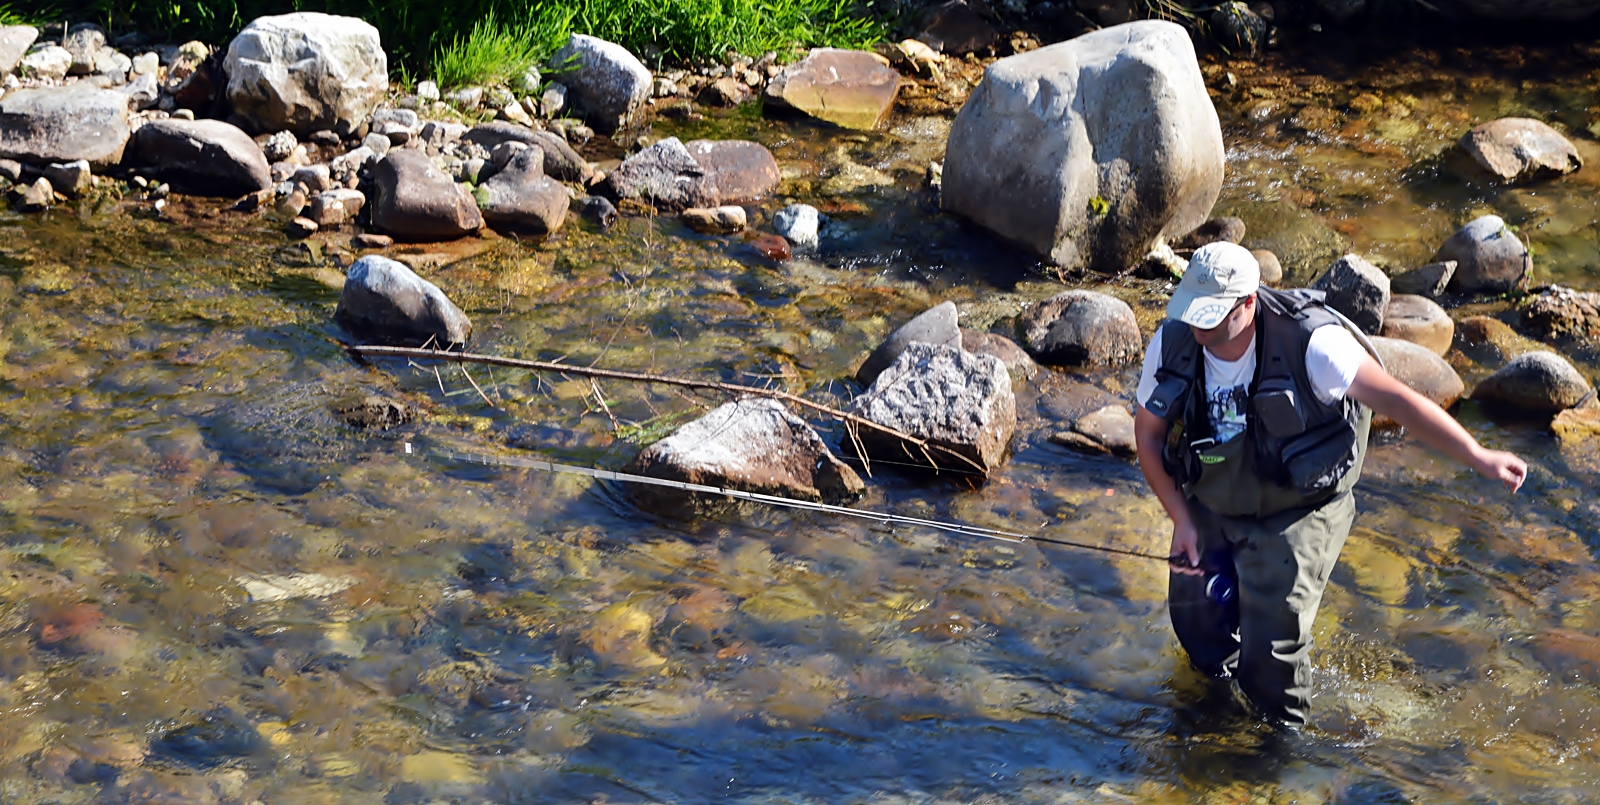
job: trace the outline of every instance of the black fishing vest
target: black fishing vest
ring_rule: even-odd
[[[1305,356],[1312,332],[1323,325],[1345,325],[1341,318],[1324,306],[1324,292],[1301,289],[1278,291],[1262,288],[1257,291],[1256,370],[1248,390],[1250,406],[1246,414],[1245,449],[1253,449],[1253,470],[1261,482],[1282,488],[1265,490],[1263,507],[1272,510],[1315,505],[1351,488],[1359,475],[1370,424],[1370,410],[1348,396],[1328,406],[1317,398],[1306,371]],[[1214,435],[1205,396],[1204,358],[1188,324],[1171,320],[1163,326],[1161,364],[1154,374],[1158,385],[1145,408],[1170,423],[1162,458],[1166,471],[1188,492],[1202,474],[1199,450],[1212,444]]]

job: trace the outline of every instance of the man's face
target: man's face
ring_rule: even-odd
[[[1201,346],[1213,348],[1219,347],[1238,338],[1253,326],[1256,300],[1255,294],[1251,294],[1238,300],[1228,314],[1214,328],[1202,329],[1191,325],[1191,330],[1196,340]]]

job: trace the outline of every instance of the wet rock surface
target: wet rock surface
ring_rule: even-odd
[[[441,349],[466,343],[472,332],[472,322],[436,285],[422,278],[401,262],[375,255],[368,255],[356,261],[349,269],[334,317],[335,321],[359,342],[400,346],[420,346],[428,344]]]
[[[1070,366],[1108,366],[1128,362],[1142,353],[1143,341],[1132,309],[1120,299],[1095,291],[1075,290],[1061,293],[1024,311],[1018,318],[1019,341],[1036,360],[1044,364]]]
[[[1131,457],[1137,455],[1137,444],[1134,428],[1134,418],[1124,406],[1116,405],[1098,409],[1076,420],[1070,430],[1052,434],[1049,439],[1052,443],[1090,453]]]
[[[1501,293],[1517,286],[1532,267],[1531,257],[1518,235],[1510,230],[1498,215],[1486,215],[1475,219],[1461,228],[1442,245],[1434,257],[1435,262],[1455,261],[1457,268],[1449,283],[1449,290],[1458,293]]]
[[[373,169],[372,225],[382,232],[402,241],[432,241],[459,238],[477,231],[483,224],[483,218],[471,193],[444,174],[422,152],[407,149],[395,152],[377,163]]]
[[[1588,380],[1565,358],[1556,353],[1547,351],[1532,351],[1515,357],[1476,387],[1471,394],[1473,399],[1490,405],[1502,414],[1529,417],[1547,417],[1578,405],[1591,395],[1592,388]]]
[[[954,303],[948,301],[928,309],[897,329],[865,359],[855,374],[856,380],[864,386],[870,386],[882,372],[895,362],[911,343],[916,342],[962,348],[963,337],[958,324],[958,312]]]
[[[1475,127],[1462,138],[1461,145],[1483,168],[1502,180],[1515,181],[1563,175],[1577,171],[1582,167],[1583,161],[1573,144],[1545,123],[1525,118],[1503,118]]]
[[[789,411],[785,404],[767,397],[728,402],[645,449],[629,466],[628,471],[652,477],[811,501],[844,502],[859,496],[866,487],[855,471],[835,456],[812,427]],[[648,509],[679,510],[688,502],[686,491],[641,485],[634,492]]]
[[[159,120],[145,123],[133,136],[129,159],[179,188],[193,194],[236,197],[250,192],[267,189],[272,185],[270,168],[262,151],[250,137],[235,126],[216,120]]]
[[[928,456],[919,448],[865,427],[856,433],[870,458],[927,467],[930,461],[939,468],[986,476],[1000,467],[1016,427],[1016,403],[1009,374],[1000,358],[973,355],[955,347],[912,342],[852,405],[849,412],[931,443]]]
[[[1038,365],[1026,351],[1013,340],[997,333],[987,332],[978,332],[962,328],[960,348],[976,355],[990,355],[998,358],[1004,363],[1014,380],[1025,380],[1033,378],[1038,372]]]
[[[289,14],[255,19],[229,44],[224,64],[227,97],[235,112],[254,130],[263,132],[290,131],[302,137],[327,128],[342,135],[354,133],[368,119],[388,90],[388,61],[376,28],[360,19],[310,12]]]
[[[1220,192],[1224,170],[1221,128],[1197,67],[1191,42],[1182,28],[1171,23],[1148,21],[1108,29],[995,62],[957,116],[949,135],[940,200],[943,209],[964,216],[1064,268],[1090,267],[1105,273],[1118,273],[1138,264],[1160,238],[1175,240],[1205,222]]]

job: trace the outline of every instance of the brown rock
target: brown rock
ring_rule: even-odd
[[[317,232],[320,228],[318,223],[310,218],[302,217],[296,217],[288,224],[287,229],[288,234],[292,237],[299,238],[305,238]]]
[[[352,237],[351,246],[358,249],[382,249],[393,245],[394,241],[390,236],[373,233],[363,233]]]
[[[1567,409],[1557,414],[1552,421],[1551,429],[1562,442],[1570,444],[1588,440],[1600,434],[1600,409],[1586,407]]]
[[[715,80],[702,89],[697,98],[699,103],[709,106],[721,108],[730,108],[739,106],[750,101],[754,96],[754,91],[744,82],[736,78],[726,76]]]
[[[1252,249],[1251,253],[1257,260],[1260,267],[1261,282],[1270,286],[1275,286],[1283,280],[1283,270],[1280,260],[1274,252],[1262,249]]]
[[[1512,181],[1572,173],[1583,167],[1583,161],[1572,143],[1549,126],[1539,121],[1525,118],[1504,118],[1474,127],[1461,139],[1461,146],[1483,167],[1503,180]]]
[[[1078,419],[1071,428],[1074,433],[1085,437],[1110,453],[1121,456],[1135,456],[1137,451],[1133,417],[1123,406],[1111,405],[1097,410]]]
[[[1013,340],[997,333],[981,332],[960,328],[961,348],[968,352],[979,355],[991,355],[1001,359],[1014,380],[1028,380],[1038,373],[1038,365],[1026,351]]]
[[[763,233],[757,235],[748,241],[749,247],[762,256],[775,261],[781,261],[790,259],[792,255],[788,242],[780,236],[768,233]]]
[[[372,226],[402,241],[430,241],[454,239],[475,232],[483,226],[483,220],[472,194],[457,184],[436,167],[423,151],[412,149],[398,149],[371,168],[375,190],[372,205]]]
[[[1369,338],[1388,372],[1408,387],[1445,409],[1454,405],[1465,392],[1464,383],[1454,369],[1437,354],[1417,344],[1399,339],[1373,336]],[[1386,416],[1374,413],[1373,428],[1394,427],[1398,424]]]
[[[777,189],[781,177],[776,160],[766,147],[753,141],[737,140],[693,140],[683,146],[704,173],[704,180],[711,190],[711,196],[718,205],[748,203],[764,199]]]
[[[170,119],[145,122],[133,135],[130,158],[134,164],[148,167],[154,173],[184,191],[197,194],[230,197],[271,187],[271,169],[261,149],[249,135],[233,125],[217,120],[187,120]]]
[[[1537,337],[1548,340],[1563,339],[1589,340],[1600,338],[1600,293],[1576,291],[1557,284],[1546,288],[1522,309],[1522,321]]]
[[[1382,336],[1404,340],[1420,345],[1441,356],[1448,352],[1453,342],[1454,332],[1454,323],[1442,307],[1427,298],[1415,295],[1400,294],[1392,296],[1383,318]]]
[[[804,59],[786,68],[770,81],[766,89],[766,97],[772,108],[796,111],[845,128],[867,130],[876,128],[892,107],[901,82],[900,75],[875,54],[861,51],[817,47]]]
[[[1593,686],[1600,685],[1600,637],[1564,628],[1550,628],[1539,632],[1528,644],[1530,651],[1537,660],[1552,672],[1561,683],[1580,682]]]
[[[1246,232],[1246,226],[1242,219],[1235,217],[1224,217],[1208,220],[1186,236],[1180,242],[1179,247],[1192,249],[1212,243],[1219,242],[1242,243]]]
[[[730,205],[711,208],[691,208],[680,212],[680,218],[690,229],[707,234],[733,234],[745,229],[747,221],[746,211],[743,207]]]

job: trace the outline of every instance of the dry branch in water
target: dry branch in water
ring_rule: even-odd
[[[490,355],[419,348],[357,345],[346,349],[357,356],[384,356],[503,366],[593,378],[612,379],[719,391],[735,395],[763,396],[778,399],[817,411],[840,420],[851,426],[853,440],[855,426],[872,430],[919,448],[931,467],[938,469],[929,450],[949,455],[981,471],[982,467],[960,453],[873,421],[782,391],[722,382],[698,380],[647,373],[593,368],[553,362],[508,358]]]

